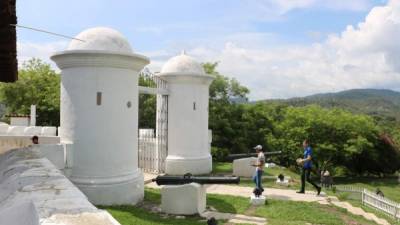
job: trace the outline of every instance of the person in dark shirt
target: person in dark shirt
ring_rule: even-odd
[[[304,194],[305,192],[305,181],[306,181],[313,185],[317,190],[317,195],[319,195],[321,191],[321,187],[320,187],[313,182],[310,178],[310,176],[312,165],[312,149],[310,145],[309,147],[309,143],[308,140],[304,140],[303,143],[304,152],[304,156],[302,160],[299,162],[303,164],[303,165],[301,177],[301,187],[300,191],[296,192],[299,193]]]
[[[39,144],[39,137],[35,135],[35,137],[34,135],[31,139],[33,144]]]

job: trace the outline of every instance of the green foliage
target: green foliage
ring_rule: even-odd
[[[211,154],[214,161],[216,161],[220,162],[225,160],[229,154],[229,151],[226,149],[225,148],[211,147]]]
[[[51,69],[50,65],[38,59],[33,58],[23,64],[22,68],[19,71],[19,80],[14,83],[4,83],[0,84],[0,98],[2,103],[6,105],[6,110],[8,114],[30,114],[30,105],[35,104],[37,107],[37,125],[46,126],[46,125],[53,126],[59,126],[60,93],[60,76],[55,71]]]
[[[139,113],[138,111],[139,119],[139,128],[150,128],[155,129],[156,127],[156,97],[155,95],[143,94],[139,94]],[[143,76],[139,76],[139,84],[140,86],[149,87],[155,87],[156,85],[154,82],[150,77],[150,73],[146,73],[146,71],[141,75]]]
[[[318,105],[291,106],[277,102],[260,102],[256,104],[234,104],[229,100],[238,97],[246,97],[248,89],[216,72],[216,64],[205,63],[204,67],[206,72],[216,77],[210,87],[209,128],[213,130],[213,148],[212,153],[215,160],[221,161],[221,156],[227,153],[222,149],[226,149],[231,153],[244,153],[252,151],[252,147],[258,144],[263,145],[265,151],[281,150],[284,154],[277,157],[279,164],[288,167],[293,167],[296,158],[302,157],[303,151],[301,144],[304,139],[310,139],[314,151],[313,160],[316,169],[329,169],[334,176],[335,172],[354,174],[372,174],[376,175],[391,174],[400,169],[400,153],[395,142],[384,128],[371,116],[360,114],[355,114],[339,108],[324,108]]]

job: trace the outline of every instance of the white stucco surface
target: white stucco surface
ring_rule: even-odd
[[[206,174],[212,171],[212,159],[210,153],[208,122],[208,112],[209,86],[214,78],[205,74],[201,65],[192,58],[184,54],[182,54],[171,59],[165,64],[159,76],[163,79],[167,81],[169,90],[168,103],[168,155],[166,159],[166,173],[174,175],[182,175],[186,173],[199,174]]]
[[[11,117],[10,120],[10,125],[15,126],[29,126],[30,118],[28,117]]]
[[[199,214],[205,211],[206,205],[206,190],[204,186],[196,183],[189,183],[191,184],[179,185],[166,185],[161,188],[161,210],[166,213],[170,214],[183,215],[188,215]]]
[[[46,136],[56,136],[57,132],[57,128],[55,127],[45,126],[47,127],[36,126],[10,125],[5,123],[1,123],[3,124],[0,124],[0,134],[1,136],[5,135],[12,136],[25,136],[29,135]]]
[[[76,188],[48,159],[42,157],[38,149],[32,148],[23,148],[9,151],[0,155],[0,225],[34,225],[38,224],[55,225],[80,225],[82,224],[115,225],[119,224],[105,211],[99,210],[88,201],[85,195]],[[75,218],[81,218],[79,221]]]
[[[132,49],[129,43],[125,37],[119,32],[113,29],[105,27],[96,27],[85,30],[77,35],[76,38],[81,40],[72,40],[68,46],[67,50],[91,50],[110,51],[124,53],[132,53]]]
[[[251,157],[249,158],[245,158],[237,159],[233,161],[233,175],[243,177],[251,177],[254,175],[255,171],[255,166],[250,166],[256,162],[256,158],[255,157]]]
[[[57,169],[61,170],[65,168],[66,164],[66,158],[65,145],[59,144],[40,144],[36,145],[32,145],[31,148],[38,151],[39,152],[41,157],[47,158]]]
[[[20,136],[4,135],[0,135],[0,154],[1,154],[8,151],[9,150],[13,149],[26,147],[32,145],[32,135],[26,136]],[[39,136],[39,143],[44,144],[56,144],[60,143],[60,138],[56,136]]]
[[[262,195],[258,197],[254,196],[256,195],[251,195],[250,199],[250,203],[253,205],[259,206],[260,205],[265,205],[266,197]]]
[[[176,73],[184,75],[187,74],[205,75],[205,73],[203,68],[200,63],[199,63],[193,58],[183,53],[179,55],[174,57],[173,57],[166,62],[162,68],[161,71],[162,74],[172,73]]]
[[[60,129],[61,142],[72,145],[73,153],[69,153],[72,161],[72,168],[68,171],[69,177],[88,197],[92,203],[105,205],[118,204],[135,204],[143,199],[144,192],[143,185],[143,176],[138,166],[138,74],[149,61],[146,57],[133,54],[126,39],[118,32],[108,28],[93,28],[82,32],[77,38],[84,39],[85,42],[73,40],[67,50],[55,54],[51,58],[61,70],[61,86]]]
[[[276,180],[276,184],[283,186],[289,186],[290,183],[289,182],[290,176],[288,179],[286,176],[282,182],[278,177]]]

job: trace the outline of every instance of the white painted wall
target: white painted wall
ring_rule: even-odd
[[[166,185],[161,188],[161,208],[162,212],[169,214],[182,215],[189,215],[200,214],[204,212],[206,208],[206,188],[202,185],[195,183],[189,183],[191,184],[177,185]]]
[[[16,149],[0,155],[0,225],[36,225],[75,224],[120,225],[109,213],[104,210],[99,210],[88,201],[85,195],[80,191],[47,159],[42,156],[40,147],[45,146],[37,146],[30,148]]]
[[[16,136],[4,135],[0,135],[0,154],[1,154],[8,151],[9,150],[13,149],[26,147],[32,145],[32,139],[31,141],[32,136]],[[44,145],[51,144],[56,144],[60,143],[60,138],[56,136],[40,136],[39,139],[39,143]]]
[[[182,175],[186,173],[199,174],[206,174],[212,171],[212,159],[210,153],[209,142],[208,119],[208,110],[209,86],[213,78],[206,75],[193,75],[189,74],[185,75],[168,74],[166,75],[161,75],[163,79],[167,80],[169,92],[168,103],[168,155],[166,161],[166,174]]]
[[[15,126],[29,126],[29,124],[30,118],[28,117],[10,117],[10,125]]]
[[[109,28],[94,28],[81,33],[78,37],[83,36],[86,42],[78,45],[70,44],[70,48],[51,57],[61,70],[61,126],[60,131],[61,143],[73,143],[71,158],[73,162],[70,178],[88,197],[91,202],[104,205],[119,204],[134,204],[141,200],[144,194],[143,185],[143,176],[138,167],[137,133],[138,127],[138,73],[150,61],[145,57],[124,51],[117,52],[119,43],[127,41],[118,36],[111,36],[117,31],[109,32]],[[101,92],[101,105],[97,104],[97,92]],[[118,47],[108,50],[107,48],[114,45]],[[73,49],[77,46],[82,49]]]

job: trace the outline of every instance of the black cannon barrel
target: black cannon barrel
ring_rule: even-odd
[[[240,154],[231,154],[227,156],[227,159],[231,161],[236,159],[252,157],[256,157],[259,155],[256,153],[244,153]],[[267,158],[269,156],[278,155],[282,154],[282,151],[274,151],[270,152],[264,152],[264,154]]]
[[[190,175],[186,174],[188,175],[178,176],[172,176],[168,175],[158,176],[156,178],[152,179],[152,181],[157,183],[157,185],[179,185],[191,183],[206,184],[239,184],[241,178],[237,177],[220,177],[198,176],[194,176]]]

